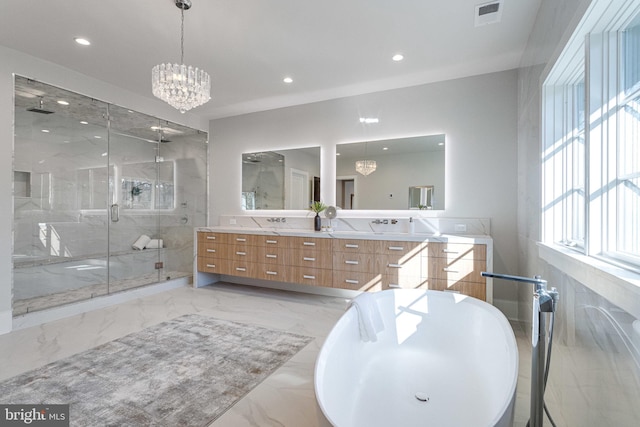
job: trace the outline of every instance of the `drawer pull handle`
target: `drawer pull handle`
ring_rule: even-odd
[[[246,256],[246,252],[237,251],[235,254],[241,256]]]
[[[390,287],[388,288],[400,288],[402,287],[398,284],[389,283],[391,284],[387,285]]]
[[[210,268],[214,268],[216,267],[215,264],[206,264],[206,267]]]
[[[303,244],[305,246],[315,246],[315,242],[310,242],[304,241]]]
[[[359,284],[359,281],[358,280],[350,279],[345,279],[345,282],[351,284]]]
[[[236,267],[235,270],[238,271],[242,272],[246,272],[246,268],[240,267]]]
[[[306,279],[316,279],[316,277],[312,275],[303,275],[303,278]]]
[[[269,275],[277,275],[278,273],[274,271],[266,271],[266,274]]]
[[[388,249],[394,251],[403,251],[404,249],[403,247],[399,246],[389,246]]]
[[[241,242],[246,242],[246,238],[236,238],[236,241]]]
[[[345,260],[345,264],[352,265],[358,265],[359,263],[358,261],[352,260]]]
[[[455,270],[451,268],[443,268],[443,271],[453,273],[459,273],[459,271],[457,270]]]
[[[277,244],[277,240],[266,240],[266,243],[269,244]]]
[[[388,267],[393,268],[400,268],[404,267],[400,264],[397,264],[392,263],[388,264]]]
[[[266,258],[273,258],[273,259],[277,258],[277,255],[275,254],[266,254]]]
[[[348,248],[357,248],[355,249],[359,248],[359,245],[357,244],[345,244],[345,247]]]
[[[216,238],[216,236],[206,236],[206,239],[211,240],[215,240]]]
[[[316,261],[316,258],[310,257],[303,257],[303,260],[306,261]]]
[[[458,251],[457,251],[449,249],[443,249],[442,252],[444,253],[457,254],[460,252]]]
[[[213,253],[217,252],[216,251],[215,249],[207,249],[206,252]]]

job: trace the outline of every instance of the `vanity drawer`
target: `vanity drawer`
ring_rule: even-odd
[[[424,249],[426,251],[428,246],[427,242],[399,241],[377,241],[376,253],[386,255],[398,256],[409,255],[415,255],[419,256]]]
[[[227,239],[228,239],[227,243],[235,245],[248,246],[257,246],[259,241],[260,236],[252,234],[242,234],[234,233],[232,234],[228,234]]]
[[[228,233],[206,232],[197,232],[198,240],[198,244],[206,242],[228,243]]]
[[[331,253],[332,245],[332,239],[328,238],[319,238],[297,237],[288,237],[289,244],[289,248],[298,250],[301,249],[310,249],[318,251],[327,252]]]
[[[353,253],[337,252],[333,254],[333,269],[336,270],[352,272],[366,272],[377,271],[376,264],[377,257],[373,254],[359,253]]]
[[[377,269],[384,274],[400,275],[421,277],[427,277],[428,267],[428,263],[423,259],[419,253],[413,254],[410,253],[402,255],[395,254],[391,255],[378,255],[377,258],[379,265]]]
[[[256,246],[271,248],[288,248],[288,239],[287,237],[268,235],[269,236],[261,235],[255,235],[253,241]]]
[[[486,283],[465,282],[439,279],[430,279],[430,289],[437,290],[454,292],[470,296],[486,302]]]
[[[228,245],[219,242],[213,241],[198,241],[198,256],[218,256],[223,253],[227,250]]]
[[[486,245],[482,244],[462,243],[429,243],[429,256],[436,258],[445,258],[451,261],[458,259],[479,260],[486,261]]]
[[[327,269],[331,269],[333,265],[332,253],[329,251],[325,252],[312,249],[303,249],[299,250],[291,249],[287,252],[286,265]]]
[[[289,282],[316,286],[331,287],[333,272],[329,269],[325,269],[302,267],[289,267],[287,274],[287,281]]]
[[[225,274],[243,277],[255,277],[258,264],[249,262],[229,260],[229,266]]]
[[[258,254],[259,248],[254,246],[242,245],[220,245],[216,250],[216,256],[225,259],[247,262],[258,262]]]
[[[333,251],[336,252],[359,253],[368,253],[372,254],[376,252],[376,241],[371,240],[355,239],[334,239],[333,244]]]
[[[256,263],[254,266],[254,277],[260,279],[266,280],[281,281],[287,281],[287,268],[283,265],[264,264],[260,263]]]
[[[257,256],[253,259],[257,262],[274,265],[285,265],[286,261],[287,249],[276,247],[255,247],[254,250]]]
[[[335,288],[365,291],[379,291],[384,289],[383,284],[382,275],[380,274],[368,272],[356,272],[334,271],[333,280],[333,287]]]
[[[486,262],[481,260],[458,259],[450,262],[445,258],[434,258],[431,263],[432,267],[432,271],[430,273],[430,277],[436,279],[454,281],[468,282],[485,283],[485,279],[481,275],[481,273],[486,266]]]
[[[215,258],[211,258],[203,257],[199,256],[197,260],[197,267],[198,271],[202,272],[224,274],[228,274],[229,268],[229,261]]]
[[[406,276],[390,274],[386,274],[382,276],[382,289],[395,289],[399,288],[404,289],[430,289],[429,282],[430,284],[430,279],[422,277],[410,276]]]

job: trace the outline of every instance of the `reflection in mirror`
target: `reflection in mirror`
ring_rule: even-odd
[[[431,188],[426,205],[435,210],[443,210],[445,205],[445,134],[340,144],[336,148],[336,205],[343,209],[396,210],[403,210],[412,206],[407,188],[416,187],[424,187],[425,182]],[[364,160],[375,161],[375,169],[366,175],[356,170],[356,162]]]
[[[429,185],[419,186],[409,187],[409,209],[418,209],[422,210],[427,209],[432,209],[433,190],[433,186]]]
[[[242,210],[279,209],[295,210],[307,209],[312,201],[319,200],[320,172],[320,147],[306,148],[248,153],[242,154]]]

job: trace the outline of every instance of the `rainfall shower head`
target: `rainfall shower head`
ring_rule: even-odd
[[[43,99],[41,98],[40,97],[39,108],[37,107],[28,108],[27,111],[42,114],[53,114],[54,112],[49,110],[45,110],[43,107]]]

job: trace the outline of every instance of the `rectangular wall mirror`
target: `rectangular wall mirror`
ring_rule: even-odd
[[[336,148],[336,206],[345,209],[389,210],[421,209],[445,210],[445,134],[432,135],[338,144]]]
[[[307,210],[311,202],[319,198],[320,172],[320,147],[303,148],[249,153],[242,153],[242,210],[259,210],[263,209],[290,210]]]

